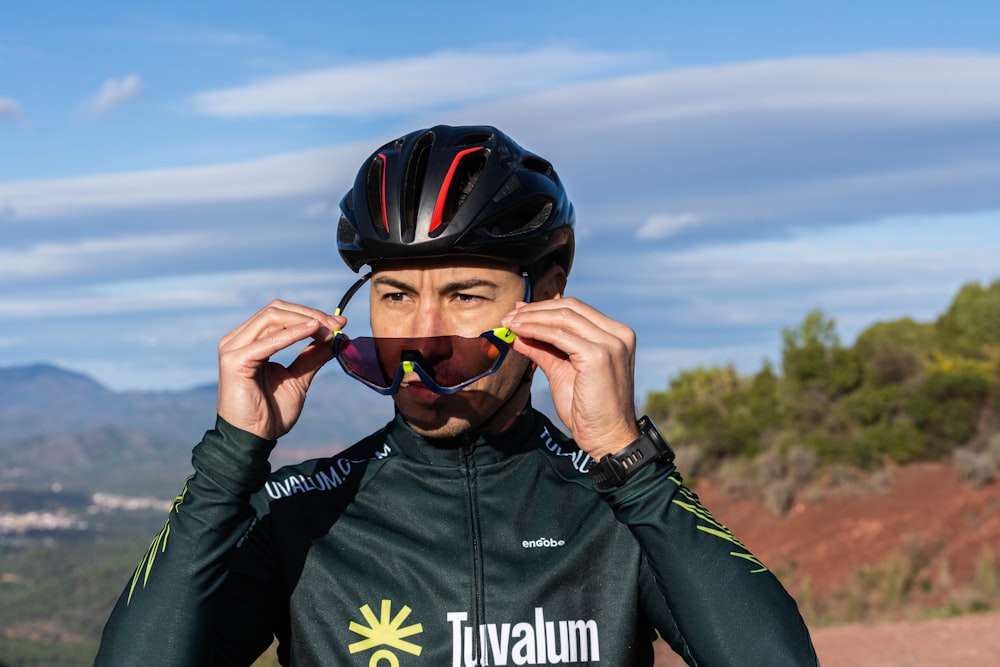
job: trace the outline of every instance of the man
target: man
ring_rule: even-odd
[[[809,637],[795,604],[775,578],[680,482],[669,446],[649,421],[635,419],[633,379],[635,338],[631,329],[563,293],[573,260],[573,209],[552,166],[492,127],[438,127],[409,134],[378,149],[364,164],[342,204],[337,247],[352,270],[371,269],[348,293],[333,316],[302,305],[275,301],[221,340],[218,424],[193,451],[194,472],[111,615],[96,663],[103,665],[249,664],[278,637],[281,662],[296,665],[440,666],[573,664],[652,665],[652,641],[660,635],[691,665],[800,665],[817,663]],[[314,373],[335,357],[350,375],[394,400],[396,416],[388,425],[342,453],[269,473],[267,455],[296,422]],[[558,414],[574,436],[568,439],[529,404],[531,376],[538,368],[547,375]],[[368,281],[372,337],[350,336],[350,298]],[[308,344],[286,368],[268,359],[277,352],[307,339]]]

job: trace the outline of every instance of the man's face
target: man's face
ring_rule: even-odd
[[[524,296],[524,278],[513,265],[486,260],[467,259],[462,261],[422,260],[382,262],[373,267],[370,296],[371,333],[378,338],[422,338],[453,335],[473,338],[500,325],[502,319]],[[415,372],[407,374],[394,398],[398,410],[417,432],[430,437],[454,437],[485,422],[516,389],[529,363],[522,355],[511,352],[498,371],[449,396],[440,395],[425,387]],[[449,374],[462,367],[461,354],[444,339],[432,339],[419,346],[419,351],[443,385],[449,384]]]

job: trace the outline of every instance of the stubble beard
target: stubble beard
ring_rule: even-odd
[[[498,422],[510,421],[508,417],[491,424],[499,412],[510,412],[511,416],[519,414],[524,406],[517,396],[525,388],[530,389],[530,382],[526,377],[530,361],[518,355],[505,361],[505,365],[516,358],[523,359],[523,363],[508,367],[509,371],[491,388],[484,390],[476,389],[478,382],[451,396],[442,396],[436,406],[410,410],[396,402],[397,409],[414,432],[427,439],[455,439],[477,431],[484,426],[491,431],[504,429],[510,424]],[[527,396],[522,402],[527,405]]]

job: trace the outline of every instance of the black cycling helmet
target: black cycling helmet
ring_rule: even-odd
[[[413,132],[382,146],[364,162],[350,191],[343,197],[337,237],[339,253],[353,271],[380,259],[419,258],[463,254],[504,259],[534,273],[538,261],[550,257],[569,273],[574,253],[574,211],[564,188],[551,163],[525,150],[498,129],[488,126],[449,127],[443,125]]]

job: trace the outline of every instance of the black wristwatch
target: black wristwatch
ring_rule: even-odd
[[[674,460],[675,455],[671,447],[648,416],[644,416],[637,422],[641,434],[639,438],[617,452],[605,456],[591,465],[589,471],[596,489],[605,490],[619,487],[646,465],[659,461],[670,462]]]

